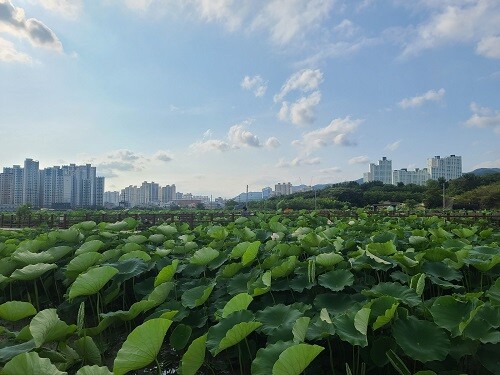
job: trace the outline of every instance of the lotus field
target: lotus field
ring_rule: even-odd
[[[204,225],[192,229],[186,224],[161,224],[141,231],[134,218],[115,223],[82,222],[66,230],[38,231],[0,231],[0,375],[57,374],[95,375],[136,373],[143,374],[253,374],[257,375],[330,374],[500,374],[500,234],[495,224],[479,221],[467,224],[436,218],[368,216],[360,212],[357,219],[332,219],[305,213],[293,216],[262,214],[241,218],[227,225]]]

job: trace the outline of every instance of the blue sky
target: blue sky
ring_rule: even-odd
[[[26,156],[39,160],[42,167],[72,163],[92,163],[106,179],[106,190],[114,190],[152,180],[163,185],[176,183],[178,191],[232,197],[249,187],[253,192],[282,181],[298,184],[332,183],[360,178],[370,162],[376,162],[384,155],[393,161],[393,169],[425,167],[427,158],[437,155],[462,155],[464,172],[479,167],[500,167],[500,2],[496,0],[182,0],[0,0],[0,165],[21,164]]]

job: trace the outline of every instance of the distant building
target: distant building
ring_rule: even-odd
[[[263,199],[267,199],[271,197],[273,192],[271,187],[266,187],[262,189],[262,197]]]
[[[176,188],[175,184],[171,184],[173,185],[167,185],[163,187],[161,187],[160,192],[160,201],[163,203],[167,203],[173,201],[176,197]]]
[[[39,162],[32,159],[26,159],[24,163],[23,182],[23,204],[28,204],[35,208],[40,207],[39,193]]]
[[[388,158],[384,157],[379,161],[378,165],[371,163],[369,172],[364,173],[363,182],[367,182],[380,181],[386,184],[392,184],[392,161],[387,159]]]
[[[428,170],[425,168],[421,169],[417,168],[413,171],[409,171],[405,168],[393,171],[393,178],[392,182],[395,186],[399,183],[407,184],[424,185],[426,184],[430,177]]]
[[[447,181],[449,180],[458,178],[462,176],[462,163],[461,156],[450,155],[449,157],[444,157],[436,156],[432,158],[427,159],[427,168],[429,172],[431,179],[436,180],[442,177]]]
[[[275,195],[279,196],[284,195],[290,195],[292,192],[292,185],[289,181],[288,183],[279,183],[275,185]]]
[[[108,191],[104,193],[103,198],[103,205],[106,207],[110,207],[110,208],[119,206],[120,198],[120,192],[118,191]]]
[[[263,199],[263,195],[262,192],[247,192],[249,193],[244,192],[235,197],[234,200],[239,203],[245,203],[248,201],[258,201]]]

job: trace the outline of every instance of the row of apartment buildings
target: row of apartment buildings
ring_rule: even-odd
[[[59,209],[70,208],[100,207],[103,205],[105,178],[96,176],[96,168],[88,164],[78,166],[74,164],[39,169],[39,162],[29,158],[24,161],[23,167],[16,165],[12,167],[4,167],[0,177],[0,210],[15,210],[19,205],[28,204],[35,208],[55,208]]]
[[[392,184],[396,185],[400,183],[407,184],[425,185],[428,180],[437,180],[443,177],[446,181],[458,178],[462,176],[462,161],[461,156],[452,155],[445,157],[435,156],[427,159],[427,167],[421,169],[417,168],[413,171],[406,168],[395,170],[392,169],[392,161],[384,157],[377,164],[371,163],[369,172],[364,173],[363,182],[381,181],[385,184]]]

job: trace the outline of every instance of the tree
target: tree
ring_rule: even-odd
[[[31,216],[32,212],[31,205],[29,204],[25,204],[21,205],[17,208],[16,213],[17,216],[19,221],[23,221],[28,219]]]

